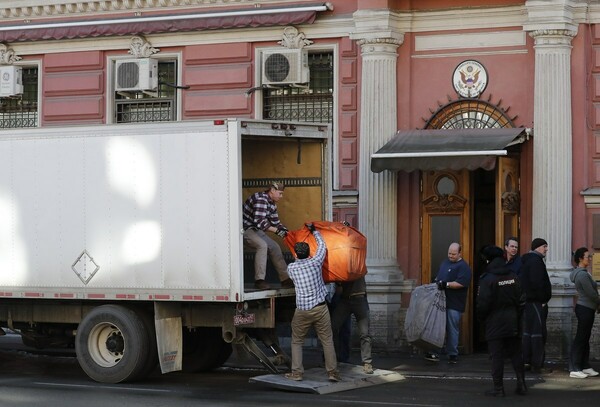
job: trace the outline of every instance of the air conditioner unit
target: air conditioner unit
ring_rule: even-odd
[[[158,60],[151,58],[141,58],[139,59],[116,60],[115,91],[131,91],[154,90],[158,89]]]
[[[11,66],[0,66],[0,97],[7,97],[12,96],[19,95],[23,93],[22,75],[22,68],[17,66],[9,65]]]
[[[308,63],[308,51],[304,49],[295,49],[275,48],[262,51],[262,80],[261,84],[265,85],[302,84],[308,83],[310,79],[310,73]]]

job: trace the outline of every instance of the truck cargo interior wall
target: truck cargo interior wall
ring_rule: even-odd
[[[323,201],[323,140],[302,140],[291,138],[271,138],[255,138],[243,140],[242,145],[242,162],[243,196],[244,200],[253,193],[259,191],[267,189],[270,181],[282,181],[286,186],[284,196],[277,204],[281,222],[290,230],[300,229],[306,222],[323,219],[324,214]],[[253,281],[253,253],[246,251],[244,265],[245,271],[244,275],[246,284]],[[280,244],[288,262],[292,260],[291,254],[280,237],[271,236]],[[268,280],[275,282],[277,274],[273,271],[267,273]]]

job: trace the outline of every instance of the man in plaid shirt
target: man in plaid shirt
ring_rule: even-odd
[[[337,363],[332,333],[330,316],[326,301],[327,291],[322,274],[322,266],[326,253],[326,245],[321,235],[315,228],[313,224],[306,224],[317,241],[317,251],[313,257],[309,257],[310,249],[306,242],[297,242],[294,247],[296,254],[297,260],[288,266],[288,272],[295,285],[296,291],[296,309],[291,323],[292,333],[291,351],[292,355],[292,372],[284,374],[287,379],[299,381],[303,379],[302,346],[309,329],[313,325],[323,348],[326,368],[329,380],[335,382],[342,380],[337,370]]]
[[[247,199],[243,206],[243,217],[244,241],[247,246],[255,250],[255,258],[254,262],[255,272],[255,288],[262,290],[271,289],[265,281],[267,265],[267,255],[278,273],[283,288],[293,288],[293,283],[287,273],[287,264],[283,256],[280,246],[265,233],[268,231],[274,233],[281,237],[285,237],[288,231],[279,220],[276,202],[283,198],[284,185],[279,182],[273,182],[266,191],[256,192]]]

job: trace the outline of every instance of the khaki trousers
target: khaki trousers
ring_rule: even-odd
[[[255,280],[265,280],[267,265],[267,258],[270,258],[271,262],[278,273],[280,282],[289,278],[287,271],[287,265],[280,247],[274,240],[267,236],[265,232],[261,230],[247,229],[249,230],[244,231],[244,241],[248,247],[254,249],[255,253],[254,268],[255,266]]]
[[[304,373],[302,350],[305,338],[310,327],[313,326],[320,341],[323,347],[325,362],[325,367],[328,372],[337,369],[337,363],[332,333],[330,315],[327,305],[319,305],[309,310],[304,310],[296,309],[291,323],[292,333],[291,351],[292,355],[292,372]]]

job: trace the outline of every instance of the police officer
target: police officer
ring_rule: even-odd
[[[492,376],[494,385],[493,389],[485,392],[486,396],[501,397],[505,396],[503,383],[504,359],[509,357],[517,378],[517,387],[515,392],[519,395],[526,395],[527,389],[524,378],[524,364],[522,355],[521,320],[525,303],[525,297],[519,279],[515,273],[506,267],[503,250],[496,246],[488,246],[483,249],[481,254],[487,263],[486,272],[481,276],[477,299],[477,317],[485,324],[485,334],[492,363]]]

